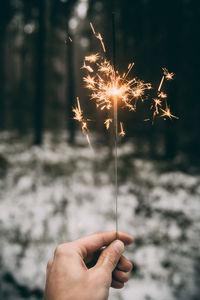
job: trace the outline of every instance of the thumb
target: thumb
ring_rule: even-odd
[[[96,265],[96,267],[104,268],[106,271],[107,272],[112,273],[113,269],[114,270],[118,263],[124,250],[124,244],[123,242],[119,240],[115,240],[115,241],[111,243],[108,247],[103,250],[100,256]]]

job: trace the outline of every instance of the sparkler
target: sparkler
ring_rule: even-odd
[[[85,56],[82,68],[88,73],[83,78],[84,85],[90,92],[90,100],[95,102],[96,106],[100,111],[105,110],[109,113],[112,109],[113,113],[113,117],[108,117],[104,122],[106,129],[109,130],[112,123],[113,127],[115,140],[114,164],[115,184],[115,204],[116,226],[116,239],[118,239],[118,155],[117,151],[118,147],[118,136],[125,137],[125,131],[122,121],[119,122],[120,128],[120,132],[118,132],[118,109],[126,108],[130,111],[136,112],[137,102],[139,101],[144,102],[147,92],[152,89],[151,83],[147,83],[135,77],[129,78],[131,72],[134,66],[134,63],[130,63],[126,72],[120,75],[116,67],[116,50],[115,27],[115,17],[113,12],[112,16],[113,40],[113,65],[103,56],[99,53],[92,54]],[[163,74],[157,92],[157,97],[153,99],[152,104],[149,109],[153,111],[152,116],[152,123],[154,122],[155,117],[160,117],[172,119],[173,118],[178,119],[178,117],[172,115],[167,103],[167,94],[162,89],[165,80],[172,80],[174,76],[174,73],[169,73],[167,69],[163,67]],[[83,111],[81,108],[79,98],[77,98],[77,103],[73,110],[74,114],[74,119],[81,123],[82,131],[86,137],[91,149],[93,149],[90,141],[87,123],[88,119],[83,118]],[[96,32],[92,23],[89,24],[95,37],[100,41],[102,49],[105,55],[106,50],[101,33],[96,33]],[[150,119],[148,118],[143,121],[149,121]]]

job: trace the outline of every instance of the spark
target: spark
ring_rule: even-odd
[[[168,80],[172,80],[175,74],[173,73],[169,73],[167,69],[165,68],[163,68],[163,71],[166,79]]]
[[[178,119],[180,119],[178,117],[171,114],[169,107],[166,106],[166,108],[164,111],[161,107],[161,111],[164,113],[160,116],[163,117],[165,117],[163,118],[167,117],[171,119],[173,118]]]
[[[106,119],[104,123],[105,124],[107,131],[110,127],[110,123],[111,125],[112,120],[113,119],[110,118]]]
[[[169,69],[163,68],[162,67],[163,71],[163,75],[161,79],[160,86],[159,84],[158,92],[160,92],[163,84],[164,82],[165,77],[167,80],[173,80],[173,78],[175,74],[173,73],[169,73],[168,70]]]
[[[89,137],[88,131],[87,120],[86,121],[83,117],[83,110],[81,109],[79,97],[77,97],[77,101],[76,106],[72,108],[73,113],[74,111],[74,115],[73,119],[79,121],[77,122],[81,123],[81,128],[84,135],[85,135],[88,142],[89,146],[92,151],[94,151]]]
[[[128,66],[128,70],[126,74],[125,72],[122,77],[124,77],[126,79],[129,74],[131,71],[134,65],[134,63],[130,63]]]
[[[163,92],[159,92],[161,93],[158,93],[158,97],[160,98],[164,98],[162,99],[167,98],[167,94]]]
[[[86,84],[86,86],[88,89],[92,89],[95,85],[95,82],[94,78],[89,75],[86,77],[85,76],[83,80]]]
[[[153,99],[155,106],[155,110],[156,114],[159,114],[158,106],[161,106],[162,103],[160,99],[154,98],[156,99]]]
[[[75,114],[74,119],[77,120],[77,121],[82,123],[83,121],[83,111],[81,109],[80,104],[79,97],[77,97],[77,104],[72,110],[74,113]]]
[[[85,69],[89,71],[91,74],[93,71],[93,70],[91,66],[87,65],[86,64],[84,60],[84,63],[82,67],[81,68],[81,69]]]
[[[120,131],[119,135],[123,137],[125,136],[125,132],[123,127],[123,123],[121,121],[120,124]]]
[[[85,56],[82,69],[86,70],[86,75],[83,76],[83,81],[85,86],[90,92],[90,100],[92,100],[100,111],[105,111],[109,112],[112,108],[114,113],[116,107],[120,109],[127,109],[134,112],[136,111],[138,101],[143,102],[147,98],[146,95],[152,87],[151,83],[147,83],[130,74],[134,66],[134,62],[129,63],[126,71],[121,75],[105,57],[99,53],[94,53],[89,55]],[[157,92],[157,97],[153,98],[153,102],[150,108],[153,112],[151,119],[147,118],[143,121],[150,121],[154,122],[155,117],[172,118],[178,119],[178,117],[172,115],[167,104],[167,94],[162,91],[163,84],[165,80],[172,80],[175,74],[169,72],[166,68],[162,68],[163,73]],[[87,119],[83,119],[83,112],[80,106],[79,98],[77,98],[77,105],[72,109],[75,114],[74,119],[81,123],[82,127],[82,132],[86,135],[89,145],[91,145],[88,134]],[[90,26],[94,35],[101,43],[104,52],[106,51],[101,34],[96,32],[92,23],[90,23]],[[112,122],[116,129],[118,126],[117,122],[114,116],[114,122],[112,118],[108,118],[103,122],[108,131]],[[116,131],[117,135],[124,136],[125,134],[122,121],[120,124],[120,132]],[[166,109],[163,109],[163,105],[165,105]]]
[[[96,33],[96,32],[92,23],[90,21],[90,26],[92,30],[93,33],[97,39],[99,39],[100,42],[103,49],[104,53],[106,52],[105,45],[104,44],[102,35],[100,33]]]
[[[92,54],[88,56],[85,56],[85,61],[89,61],[90,63],[94,63],[99,59],[99,55],[97,52],[96,54]]]
[[[94,76],[91,77],[89,74],[83,77],[83,81],[85,82],[86,86],[90,91],[91,100],[93,100],[96,102],[96,106],[102,110],[106,109],[109,110],[113,107],[114,103],[114,98],[117,97],[118,102],[120,106],[127,108],[131,111],[135,111],[136,107],[137,100],[139,99],[143,102],[143,96],[145,93],[145,91],[151,89],[151,83],[145,83],[142,81],[135,78],[135,77],[129,80],[126,75],[120,75],[119,72],[115,72],[110,62],[104,58],[99,55],[98,60],[94,63],[92,68]],[[128,72],[129,74],[132,68],[134,64],[129,64],[127,73]],[[86,64],[84,60],[84,68],[90,72],[90,69],[85,68]],[[91,67],[89,65],[86,67]]]
[[[162,76],[160,84],[158,90],[159,93],[161,89],[165,78],[165,76]]]
[[[96,33],[93,25],[90,21],[90,26],[94,35],[96,35]]]

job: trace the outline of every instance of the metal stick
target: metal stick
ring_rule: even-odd
[[[116,227],[116,239],[119,239],[118,228],[118,109],[117,96],[115,96],[114,99],[114,130],[115,144],[114,163],[114,167],[115,187],[115,209]],[[116,81],[116,39],[115,20],[115,13],[112,13],[112,31],[113,51],[113,59],[114,79],[114,85]]]

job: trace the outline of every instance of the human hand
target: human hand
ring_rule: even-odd
[[[122,288],[124,284],[129,278],[128,272],[130,272],[132,268],[132,264],[122,254],[124,250],[124,245],[128,245],[133,242],[133,238],[125,233],[119,232],[118,235],[119,240],[116,240],[116,231],[107,231],[109,232],[95,233],[72,242],[59,245],[56,249],[54,254],[54,258],[48,262],[47,268],[45,294],[45,300],[108,300],[109,288],[111,287],[118,289]]]

